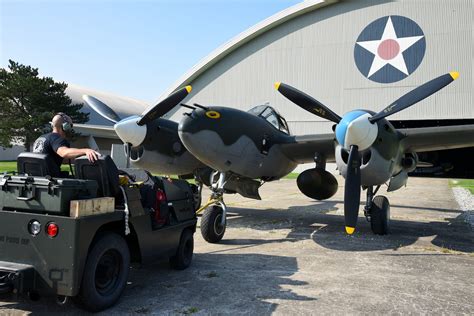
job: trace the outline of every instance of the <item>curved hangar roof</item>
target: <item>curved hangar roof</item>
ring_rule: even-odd
[[[232,52],[248,42],[271,29],[292,19],[298,16],[327,5],[333,3],[340,1],[338,0],[307,0],[283,10],[272,16],[258,23],[252,27],[241,33],[216,49],[194,66],[160,96],[156,103],[157,103],[179,88],[191,82],[201,74]]]
[[[431,1],[421,2],[413,0],[395,1],[386,0],[374,1],[357,0],[347,1],[332,1],[314,0],[302,2],[272,16],[240,34],[213,52],[192,68],[163,94],[160,99],[182,86],[189,84],[193,85],[193,91],[184,102],[236,107],[245,110],[268,101],[285,117],[294,133],[330,132],[330,124],[304,111],[287,100],[272,88],[275,81],[282,81],[298,88],[313,96],[333,109],[336,113],[343,114],[355,108],[362,108],[378,111],[408,91],[439,75],[455,70],[460,72],[461,76],[456,82],[416,106],[394,115],[392,119],[423,119],[474,118],[474,109],[472,105],[472,40],[471,36],[472,18],[472,4],[469,0]],[[414,38],[413,49],[400,51],[405,59],[405,65],[395,64],[396,69],[383,68],[379,71],[371,65],[374,58],[365,42],[372,40],[380,40],[388,26],[394,27],[393,36]],[[169,113],[172,119],[179,120],[183,109],[177,108],[175,113]],[[394,73],[393,78],[379,78],[390,72]],[[380,57],[390,58],[389,50]]]

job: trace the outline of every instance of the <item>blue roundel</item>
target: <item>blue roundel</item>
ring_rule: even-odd
[[[336,133],[336,138],[339,144],[343,146],[344,146],[346,134],[348,126],[352,121],[361,116],[365,114],[367,114],[367,112],[359,110],[349,112],[343,116],[341,120],[336,126],[335,135]]]
[[[380,83],[391,83],[399,81],[405,78],[415,71],[422,61],[426,50],[426,43],[423,31],[417,23],[406,17],[393,15],[383,17],[376,20],[369,24],[360,34],[356,41],[354,51],[354,57],[356,65],[360,72],[368,79]]]

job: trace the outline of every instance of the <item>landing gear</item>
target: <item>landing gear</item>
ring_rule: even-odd
[[[226,221],[223,217],[223,211],[221,207],[216,205],[211,205],[204,210],[201,220],[201,232],[203,237],[207,242],[212,243],[216,243],[220,241],[223,237],[226,229]],[[221,222],[224,221],[224,223]]]
[[[210,243],[217,243],[223,238],[226,228],[226,206],[223,200],[224,188],[226,181],[226,173],[221,173],[219,174],[215,173],[211,177],[211,188],[212,192],[208,202],[195,212],[199,213],[204,210],[201,220],[201,234],[206,241]]]
[[[388,199],[384,196],[374,196],[381,186],[378,186],[374,191],[372,186],[367,187],[367,197],[366,204],[364,210],[364,214],[369,222],[371,223],[371,228],[374,234],[381,235],[385,235],[389,233],[390,211],[390,205]]]

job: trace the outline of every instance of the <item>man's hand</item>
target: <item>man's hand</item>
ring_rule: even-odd
[[[97,158],[100,157],[100,153],[97,152],[91,149],[85,149],[85,153],[87,157],[90,162],[94,162],[99,159]]]

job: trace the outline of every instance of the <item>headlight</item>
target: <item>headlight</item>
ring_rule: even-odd
[[[36,236],[41,230],[41,225],[39,221],[35,220],[31,220],[28,225],[28,230],[31,235]]]

